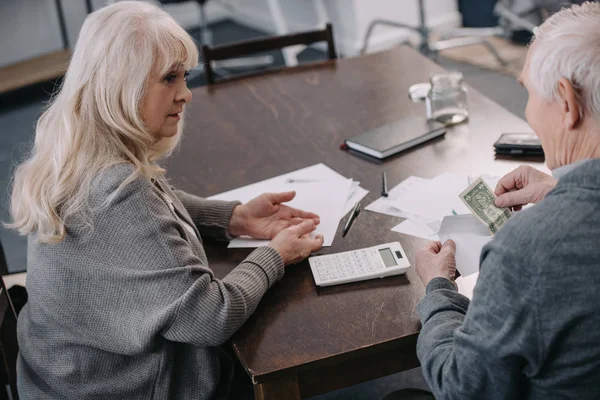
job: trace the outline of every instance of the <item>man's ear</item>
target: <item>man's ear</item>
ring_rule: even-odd
[[[560,78],[558,85],[558,93],[565,126],[569,130],[573,129],[581,122],[582,108],[583,107],[571,82],[565,78]]]

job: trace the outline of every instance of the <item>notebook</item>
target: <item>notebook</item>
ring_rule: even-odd
[[[444,125],[435,121],[429,121],[423,117],[406,117],[402,119],[376,128],[368,131],[362,134],[346,140],[345,143],[348,148],[364,153],[379,159],[383,159],[392,155],[411,148],[425,142],[441,136],[445,134],[446,130]]]

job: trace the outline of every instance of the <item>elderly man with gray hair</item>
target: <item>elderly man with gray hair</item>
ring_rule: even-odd
[[[426,288],[426,295],[417,307],[423,325],[417,345],[417,351],[425,378],[437,399],[600,399],[600,186],[600,3],[587,3],[559,12],[547,20],[536,33],[520,80],[530,93],[526,114],[529,123],[541,140],[553,177],[529,167],[521,167],[502,178],[496,189],[498,206],[519,208],[528,203],[539,203],[534,207],[517,213],[484,249],[481,255],[480,275],[471,301],[457,292],[453,280],[456,266],[454,242],[431,243],[416,254],[416,269]]]

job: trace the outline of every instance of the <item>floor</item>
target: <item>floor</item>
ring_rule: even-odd
[[[0,96],[0,189],[0,222],[9,222],[8,202],[11,176],[15,167],[27,154],[33,138],[35,122],[42,111],[54,87],[52,82]],[[440,56],[436,61],[446,68],[461,71],[469,84],[512,112],[523,118],[528,93],[515,81],[513,70],[508,73],[501,73],[464,62],[464,54],[454,52],[446,57]],[[311,399],[316,400],[363,400],[380,399],[390,391],[406,387],[427,388],[419,369],[413,370],[357,385]],[[26,239],[0,225],[0,238],[6,254],[10,272],[20,272],[26,270]],[[215,43],[229,42],[262,35],[262,33],[225,20],[212,26]],[[301,62],[322,59],[325,55],[319,51],[308,49],[298,57]],[[196,73],[190,76],[189,85],[194,88],[205,84],[203,75]],[[273,52],[276,65],[283,65],[283,59],[280,52]],[[515,56],[515,63],[522,62],[522,56]]]

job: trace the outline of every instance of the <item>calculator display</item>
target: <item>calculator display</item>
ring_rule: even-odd
[[[383,260],[386,267],[392,267],[397,265],[397,264],[393,255],[392,251],[388,248],[383,248],[385,249],[380,249],[379,252]]]

